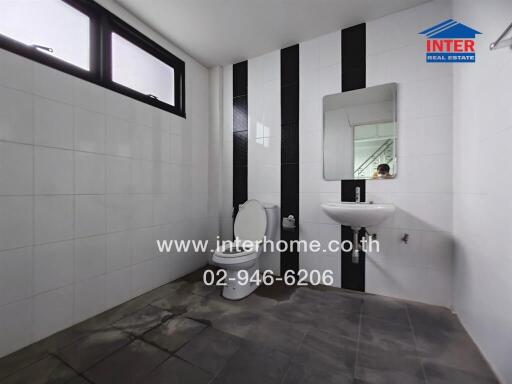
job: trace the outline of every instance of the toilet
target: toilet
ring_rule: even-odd
[[[255,290],[259,285],[255,282],[249,282],[244,285],[240,279],[239,271],[246,270],[250,278],[259,268],[259,260],[263,255],[263,251],[262,247],[236,247],[235,244],[220,246],[215,252],[212,259],[212,263],[225,270],[226,274],[225,284],[222,294],[224,298],[231,300],[239,300],[247,296]],[[275,241],[278,227],[278,205],[262,203],[256,200],[249,200],[241,206],[235,219],[234,228],[235,239],[248,243],[261,241],[265,238],[269,240]],[[270,249],[265,254],[277,257],[276,255],[270,255]]]

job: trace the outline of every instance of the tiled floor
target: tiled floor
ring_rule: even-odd
[[[491,371],[455,316],[446,309],[330,288],[292,288],[284,286],[261,287],[245,300],[233,302],[222,299],[219,288],[205,287],[201,281],[201,270],[178,281],[166,285],[0,360],[0,384],[28,383],[111,384],[147,383],[154,384],[249,383],[267,384],[328,383],[455,384],[484,384],[497,383]]]

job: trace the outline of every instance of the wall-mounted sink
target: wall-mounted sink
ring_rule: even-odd
[[[391,204],[361,203],[347,202],[327,202],[320,205],[327,215],[332,219],[343,225],[352,227],[352,229],[357,230],[363,227],[378,225],[391,215],[392,215],[395,210],[395,206]]]

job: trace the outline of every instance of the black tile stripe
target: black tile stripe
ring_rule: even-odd
[[[342,90],[343,92],[366,87],[366,26],[364,23],[341,30],[342,67]],[[352,254],[349,252],[342,252],[342,287],[349,289],[361,291],[365,291],[365,254],[361,251],[358,265],[352,262]],[[341,201],[355,201],[355,188],[359,186],[360,190],[361,201],[365,201],[366,180],[342,180],[341,185]],[[353,240],[353,233],[350,227],[342,226],[341,233],[342,240]],[[364,233],[362,229],[360,235]]]
[[[248,89],[247,85],[248,81],[248,66],[247,60],[233,65],[233,218],[238,213],[239,205],[247,201],[247,173],[248,161],[247,157],[248,149]]]
[[[361,291],[365,292],[365,253],[361,251],[359,254],[359,263],[355,265],[352,261],[352,252],[342,252],[342,287],[344,288]],[[343,180],[341,184],[341,200],[353,202],[356,200],[355,195],[356,186],[360,188],[361,203],[365,201],[365,180]],[[353,232],[351,228],[346,226],[342,226],[342,240],[353,240]],[[365,230],[362,228],[359,234],[360,239],[364,236]]]
[[[281,224],[281,240],[288,241],[299,240],[299,232],[298,228],[299,222],[299,44],[281,50],[281,172],[281,217],[287,217],[293,215],[296,221],[296,229],[292,231],[284,231]],[[282,276],[287,270],[299,271],[299,256],[297,251],[288,251],[281,253],[281,272]]]
[[[363,23],[341,30],[342,52],[342,90],[343,92],[367,87],[366,86],[366,24]]]

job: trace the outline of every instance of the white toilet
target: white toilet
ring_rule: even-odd
[[[245,285],[240,281],[239,270],[247,270],[249,278],[259,269],[259,259],[263,252],[262,246],[256,249],[238,248],[233,244],[219,247],[214,254],[212,260],[213,263],[226,271],[225,285],[223,289],[223,295],[226,299],[237,300],[244,298],[254,291],[258,285],[254,282],[249,282]],[[249,200],[241,206],[235,219],[234,228],[235,239],[238,239],[243,242],[257,242],[265,239],[275,241],[279,220],[278,206],[271,204],[265,204],[255,200]],[[270,253],[269,249],[266,253]]]

